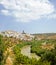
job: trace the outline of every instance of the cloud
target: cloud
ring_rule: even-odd
[[[34,20],[41,19],[39,18],[46,16],[44,15],[48,15],[54,12],[54,6],[48,1],[50,0],[0,0],[0,5],[1,3],[4,7],[6,9],[1,11],[4,15],[8,15],[9,14],[15,18],[16,20],[24,22],[31,22],[29,21]]]
[[[54,14],[51,14],[47,16],[49,20],[50,19],[56,19],[56,13],[52,13]]]
[[[1,10],[1,12],[5,15],[10,15],[8,10]]]

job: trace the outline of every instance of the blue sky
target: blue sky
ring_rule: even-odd
[[[0,0],[0,31],[10,30],[19,31],[17,32],[22,32],[23,30],[28,33],[56,33],[56,0],[23,0],[25,1],[21,0]]]

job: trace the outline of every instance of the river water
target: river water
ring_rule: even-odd
[[[29,57],[30,58],[36,58],[38,60],[41,58],[34,53],[31,53],[31,45],[26,45],[28,46],[24,46],[21,50],[21,54],[22,54]]]

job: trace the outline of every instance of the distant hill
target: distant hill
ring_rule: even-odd
[[[43,39],[56,39],[56,33],[44,33],[40,34],[32,34],[34,35],[36,39],[40,40]]]

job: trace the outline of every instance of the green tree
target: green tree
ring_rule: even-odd
[[[2,38],[3,38],[0,34],[0,65],[3,65],[4,55],[3,55],[5,48]]]

